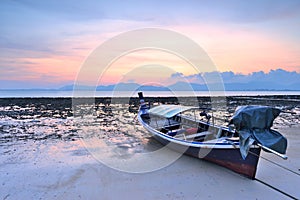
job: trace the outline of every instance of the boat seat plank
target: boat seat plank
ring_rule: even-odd
[[[181,139],[190,139],[198,137],[202,137],[205,136],[213,134],[211,133],[213,132],[205,131],[204,132],[200,132],[195,134],[182,136],[183,135],[179,135],[174,138]]]

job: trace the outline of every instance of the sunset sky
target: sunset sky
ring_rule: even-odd
[[[218,71],[222,72],[229,71],[239,74],[247,74],[260,71],[267,73],[271,70],[282,69],[287,71],[300,73],[300,0],[255,0],[251,1],[235,0],[218,1],[214,0],[206,1],[199,0],[189,1],[160,1],[156,0],[148,1],[135,0],[129,1],[104,1],[92,0],[86,1],[60,0],[45,0],[41,1],[33,0],[1,0],[0,6],[0,89],[27,88],[56,88],[73,83],[82,65],[91,52],[104,42],[124,32],[144,28],[161,28],[177,32],[186,36],[194,41],[204,49],[215,64]],[[133,53],[116,60],[101,79],[101,84],[107,84],[126,81],[139,82],[136,75],[139,71],[134,72],[136,66],[153,66],[155,73],[158,65],[163,65],[170,70],[166,72],[165,77],[143,77],[144,81],[151,83],[153,82],[166,81],[172,74],[177,72],[187,76],[195,74],[194,70],[190,70],[188,64],[176,56],[163,52],[147,50]]]

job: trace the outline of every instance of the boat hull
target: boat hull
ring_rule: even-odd
[[[164,145],[173,150],[187,155],[205,160],[216,164],[229,169],[237,173],[247,177],[251,179],[255,179],[255,176],[261,148],[257,147],[253,148],[250,148],[249,153],[245,160],[241,156],[239,148],[222,148],[198,147],[183,145],[176,143],[170,141],[163,138],[159,135],[153,134],[154,138]]]

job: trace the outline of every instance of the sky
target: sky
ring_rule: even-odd
[[[0,89],[35,88],[55,88],[74,83],[78,74],[84,63],[94,50],[108,40],[128,31],[145,28],[159,28],[174,31],[186,36],[201,46],[214,63],[217,71],[240,75],[254,74],[258,72],[268,73],[274,70],[281,69],[289,72],[300,73],[300,0],[254,0],[250,1],[236,0],[215,0],[205,1],[201,0],[173,1],[169,0],[161,1],[156,0],[148,1],[135,0],[123,1],[106,1],[91,0],[87,1],[65,0],[1,0],[0,8]],[[124,81],[163,84],[167,84],[173,74],[180,73],[187,77],[191,77],[197,73],[190,64],[171,53],[151,50],[141,50],[116,59],[99,79],[99,84],[110,84]],[[137,68],[151,69],[151,64],[157,77],[150,73],[139,79],[138,73],[143,73]],[[164,73],[158,73],[158,66],[162,66]],[[86,84],[90,83],[88,73],[86,79]]]

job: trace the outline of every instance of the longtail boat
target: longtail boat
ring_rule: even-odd
[[[148,132],[152,134],[154,138],[164,145],[173,150],[217,164],[254,180],[261,149],[271,152],[286,159],[285,153],[287,145],[287,140],[279,133],[271,129],[274,118],[279,115],[280,110],[278,109],[260,106],[252,106],[237,110],[231,121],[232,125],[226,126],[220,126],[210,122],[210,115],[196,107],[177,105],[159,105],[152,108],[145,102],[142,92],[139,92],[140,106],[138,114],[138,119],[140,123]],[[201,119],[197,116],[203,116],[205,120]],[[252,119],[259,119],[258,123]],[[261,133],[264,137],[259,137]]]

